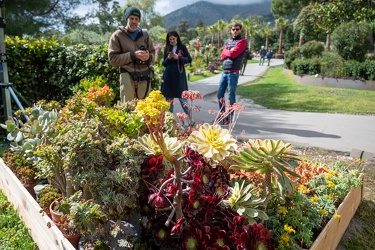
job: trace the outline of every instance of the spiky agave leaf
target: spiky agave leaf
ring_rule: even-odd
[[[270,176],[273,172],[277,176],[277,180],[285,190],[288,193],[293,191],[293,183],[286,174],[287,173],[298,178],[299,176],[288,168],[290,166],[286,160],[299,160],[298,156],[294,153],[290,151],[291,145],[290,143],[285,144],[280,140],[270,140],[268,139],[264,140],[259,139],[255,140],[250,140],[245,144],[243,146],[243,150],[237,155],[231,158],[239,164],[229,167],[232,169],[239,169],[247,171],[259,171],[266,174],[266,179],[265,187],[271,188],[271,180]],[[280,193],[283,193],[282,189]]]

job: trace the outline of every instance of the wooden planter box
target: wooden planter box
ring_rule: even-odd
[[[17,211],[20,217],[24,222],[27,228],[29,228],[29,232],[34,241],[37,243],[40,250],[76,250],[74,248],[48,216],[45,214],[39,213],[42,209],[13,173],[4,163],[2,159],[0,159],[0,188]]]
[[[74,250],[74,248],[48,216],[39,212],[41,208],[37,202],[32,197],[9,168],[4,163],[0,158],[0,187],[18,212],[21,218],[29,229],[30,234],[35,242],[38,244],[40,250]],[[341,215],[341,219],[336,219],[332,218],[324,228],[309,250],[334,250],[339,243],[357,209],[363,198],[363,183],[362,186],[356,188],[350,191],[337,210],[337,214]]]
[[[323,250],[321,249],[330,250],[335,250],[337,247],[349,224],[355,213],[363,198],[364,193],[363,184],[356,188],[351,190],[340,205],[336,213],[336,214],[341,215],[341,219],[336,219],[332,218],[327,224],[314,242],[310,249],[311,250]],[[364,184],[364,175],[362,175],[362,179]]]

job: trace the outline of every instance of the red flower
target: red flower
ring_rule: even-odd
[[[150,195],[149,196],[148,200],[151,205],[157,208],[164,208],[167,204],[167,200],[164,196],[164,195],[159,194],[159,192],[156,192]]]

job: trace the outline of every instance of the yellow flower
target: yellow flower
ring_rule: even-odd
[[[328,181],[328,187],[332,187],[331,188],[335,187],[335,183],[331,181]]]
[[[158,125],[158,124],[162,124],[164,117],[165,112],[169,109],[170,105],[165,99],[164,101],[164,97],[159,90],[155,90],[157,91],[152,91],[146,99],[138,102],[136,107],[136,111],[145,118],[147,124]]]
[[[288,211],[285,207],[281,206],[278,206],[278,213],[281,213],[285,215],[289,212]]]
[[[337,172],[333,170],[329,170],[328,173],[335,176],[336,174],[337,176]]]
[[[322,215],[323,215],[327,212],[326,211],[322,209],[317,211]]]
[[[289,234],[284,232],[280,237],[279,242],[278,240],[279,244],[281,244],[286,246],[290,246],[289,242],[290,240]]]
[[[300,186],[299,184],[298,191],[299,191],[304,194],[306,194],[308,191],[307,187],[301,184]]]
[[[340,217],[342,216],[338,214],[334,214],[333,218],[338,219],[342,218]]]
[[[296,233],[296,232],[293,228],[292,226],[288,226],[288,224],[286,224],[284,225],[284,229],[288,234],[292,233]]]
[[[197,131],[193,131],[189,137],[187,142],[191,144],[192,148],[197,151],[205,157],[214,162],[218,162],[229,156],[231,152],[235,151],[237,148],[236,140],[235,140],[227,129],[223,129],[220,125],[211,125],[205,122]]]
[[[316,203],[318,201],[318,197],[316,196],[314,196],[310,198],[310,201],[314,203]]]

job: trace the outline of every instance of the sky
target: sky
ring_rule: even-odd
[[[179,0],[156,0],[155,3],[155,11],[162,16],[167,14],[173,11],[192,4],[199,1],[195,0],[183,0],[185,1]],[[264,1],[262,0],[230,0],[232,1],[224,0],[205,0],[208,2],[219,4],[228,4],[232,5],[239,4],[248,4],[260,2]],[[76,13],[84,15],[86,13],[95,8],[94,6],[84,6],[82,5],[76,9]],[[124,6],[125,5],[127,1],[125,0],[116,0],[119,2],[120,6]]]

